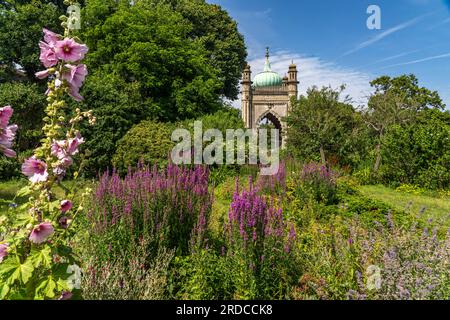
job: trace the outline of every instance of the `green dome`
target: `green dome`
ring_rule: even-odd
[[[281,86],[283,81],[280,75],[277,73],[271,70],[271,66],[269,60],[269,53],[267,49],[265,68],[264,66],[264,71],[256,75],[253,81],[254,87],[259,88]]]

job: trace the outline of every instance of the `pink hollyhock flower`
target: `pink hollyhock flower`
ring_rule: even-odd
[[[17,125],[13,125],[6,127],[6,129],[1,129],[0,127],[0,152],[2,152],[5,156],[10,157],[14,157],[16,156],[16,152],[11,149],[15,136],[17,129]]]
[[[75,62],[83,59],[88,50],[87,46],[83,44],[79,44],[72,39],[68,38],[64,39],[56,42],[55,49],[56,57],[62,60],[70,62]]]
[[[54,228],[51,223],[47,222],[44,222],[34,227],[29,237],[30,241],[37,244],[40,244],[46,241],[54,232]]]
[[[52,155],[56,156],[58,159],[62,159],[67,156],[67,155],[65,151],[65,147],[66,141],[64,140],[60,140],[58,141],[54,141],[51,147],[51,151]]]
[[[40,56],[40,60],[43,65],[47,68],[54,66],[58,63],[58,59],[54,48],[48,44],[42,41],[40,41],[39,46],[41,50]]]
[[[73,203],[69,200],[65,200],[61,201],[61,203],[60,210],[64,213],[65,213],[71,209],[72,209],[73,205]]]
[[[45,42],[51,46],[54,46],[58,40],[62,39],[62,36],[51,31],[47,29],[43,28]]]
[[[8,250],[8,244],[0,244],[0,263],[2,262],[4,258],[8,255],[7,248]]]
[[[73,86],[69,86],[69,94],[75,101],[80,102],[84,100],[84,98],[80,95],[79,90],[79,88]]]
[[[67,152],[69,155],[73,155],[77,154],[79,150],[78,151],[79,145],[80,145],[84,143],[84,137],[83,139],[79,133],[75,138],[71,139],[69,139],[69,145],[67,151]]]
[[[35,156],[34,156],[24,161],[22,168],[22,173],[28,177],[29,177],[30,181],[34,183],[43,182],[47,180],[48,176],[47,168],[47,164],[44,162],[35,158]]]
[[[13,113],[13,108],[12,110],[11,106],[6,106],[2,108],[0,108],[0,128],[6,128]]]
[[[64,72],[62,76],[69,84],[69,85],[79,89],[82,85],[88,73],[87,68],[85,64],[74,65],[66,64],[65,67],[67,68],[67,72]]]

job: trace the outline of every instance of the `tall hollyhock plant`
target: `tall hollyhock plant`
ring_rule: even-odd
[[[40,60],[46,69],[35,74],[40,79],[48,78],[48,88],[46,92],[48,104],[45,113],[42,144],[34,151],[34,155],[22,163],[22,172],[29,180],[29,185],[18,192],[20,196],[29,195],[29,202],[18,208],[15,221],[6,236],[1,242],[2,250],[0,266],[0,299],[65,299],[72,296],[71,290],[79,289],[76,276],[80,272],[70,273],[79,270],[77,261],[71,246],[73,233],[71,226],[76,214],[82,209],[81,205],[75,206],[73,202],[73,192],[64,186],[63,181],[67,170],[74,162],[74,158],[84,141],[76,126],[86,117],[92,125],[95,121],[91,111],[82,112],[78,109],[71,111],[67,99],[83,100],[79,91],[88,72],[86,66],[81,63],[89,49],[77,39],[71,36],[67,23],[68,17],[63,17],[64,36],[45,29],[43,30],[44,38],[39,44],[41,50]],[[64,197],[59,198],[54,191],[60,187],[64,192]],[[2,128],[5,121],[11,111],[7,110],[6,116],[2,116]],[[69,5],[75,5],[74,1],[65,1]],[[8,127],[11,132],[15,132],[15,128]],[[74,114],[73,118],[68,117],[69,113]],[[77,178],[79,172],[74,172]],[[2,109],[2,115],[6,111]]]

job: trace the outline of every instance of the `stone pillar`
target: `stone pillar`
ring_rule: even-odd
[[[289,98],[294,97],[298,98],[298,86],[299,82],[297,76],[298,78],[298,73],[296,65],[292,63],[289,67],[288,75],[288,79],[287,83],[288,89]]]
[[[252,88],[251,73],[251,69],[248,64],[244,69],[241,85],[242,104],[242,108],[241,112],[244,123],[246,128],[252,128],[252,108],[253,110],[252,101]]]

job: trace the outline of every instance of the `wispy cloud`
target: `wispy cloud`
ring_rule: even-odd
[[[391,28],[373,37],[368,40],[361,43],[351,50],[347,51],[343,56],[345,56],[349,55],[374,44],[395,33],[405,29],[414,25],[421,21],[424,18],[431,14],[427,14],[423,15],[410,20],[398,25]]]
[[[450,58],[450,53],[446,53],[446,54],[437,55],[424,58],[411,61],[407,62],[390,65],[382,68],[383,69],[399,66],[402,66],[415,64],[433,60],[446,58]]]
[[[367,67],[375,65],[381,63],[394,60],[406,56],[419,52],[424,50],[413,50],[411,51],[410,51],[394,55],[378,60],[366,65],[363,66],[366,67]]]
[[[450,23],[450,18],[447,18],[442,21],[436,24],[435,24],[429,28],[428,27],[428,31],[430,31],[440,27],[446,24]]]

